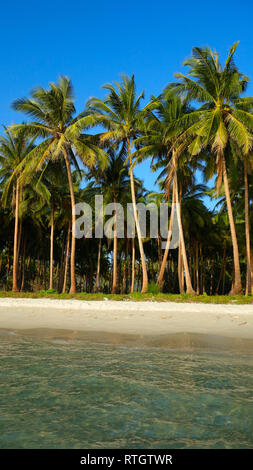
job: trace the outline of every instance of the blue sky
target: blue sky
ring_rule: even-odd
[[[41,2],[15,1],[1,3],[1,52],[0,123],[5,125],[22,120],[22,115],[11,110],[10,103],[18,97],[27,96],[30,89],[38,85],[47,86],[49,81],[56,81],[59,74],[71,76],[74,85],[77,111],[80,111],[90,96],[103,96],[101,85],[118,79],[120,73],[135,74],[137,84],[139,91],[145,90],[146,100],[153,94],[158,94],[167,83],[173,80],[173,74],[182,70],[182,61],[190,55],[193,46],[208,45],[217,50],[222,61],[233,42],[240,40],[236,56],[236,61],[241,71],[253,78],[253,49],[252,32],[253,2],[248,0],[236,1],[188,1],[172,2],[168,0],[129,0],[125,2],[107,0],[91,1],[51,1],[45,0]],[[148,189],[153,189],[154,176],[149,169],[149,162],[136,168],[136,175],[143,178]],[[253,84],[249,85],[248,93],[253,95]]]

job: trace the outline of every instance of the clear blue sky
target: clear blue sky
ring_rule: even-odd
[[[253,44],[252,35],[253,13],[253,2],[249,0],[190,1],[148,0],[108,1],[98,0],[66,1],[44,0],[40,2],[14,1],[1,3],[1,52],[0,123],[5,125],[22,120],[22,115],[11,110],[10,103],[18,97],[27,96],[31,88],[40,85],[46,87],[49,81],[56,81],[60,74],[70,76],[74,84],[77,110],[80,111],[90,96],[103,96],[101,85],[118,79],[120,73],[135,74],[137,85],[140,92],[144,88],[147,100],[152,94],[158,94],[167,83],[173,80],[173,73],[182,70],[182,62],[191,52],[192,47],[207,45],[217,50],[222,61],[233,42],[240,40],[240,44],[237,50],[236,61],[241,71],[247,74],[253,79]],[[154,177],[149,170],[148,162],[136,169],[137,176],[143,178],[148,189],[152,189]],[[253,95],[253,85],[250,84],[248,93]]]

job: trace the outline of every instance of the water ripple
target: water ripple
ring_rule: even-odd
[[[188,448],[253,448],[253,434],[253,360],[253,356],[172,351],[161,349],[126,348],[70,341],[35,341],[25,338],[13,341],[2,336],[0,346],[0,448]]]

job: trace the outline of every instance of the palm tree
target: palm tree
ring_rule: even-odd
[[[31,99],[25,98],[17,99],[13,104],[13,109],[23,112],[34,119],[32,123],[12,126],[13,131],[18,132],[22,130],[25,135],[39,137],[43,139],[26,157],[17,168],[17,172],[24,170],[26,175],[39,170],[50,160],[54,161],[58,159],[63,159],[66,167],[70,192],[72,213],[71,263],[71,280],[70,293],[76,292],[75,267],[75,199],[71,169],[71,163],[78,167],[76,158],[76,154],[80,157],[85,164],[92,165],[99,160],[106,162],[105,153],[94,144],[90,136],[81,135],[83,129],[88,126],[88,121],[84,112],[74,118],[75,110],[72,85],[70,79],[66,77],[59,77],[59,84],[50,83],[49,91],[41,87],[33,91],[31,95]]]
[[[184,190],[184,195],[182,198],[182,217],[184,229],[188,243],[189,251],[191,256],[193,268],[193,275],[194,289],[198,295],[200,292],[199,265],[199,248],[203,243],[204,237],[207,237],[207,233],[211,232],[212,223],[211,214],[201,199],[205,194],[207,188],[203,185],[198,184],[194,186],[194,179],[191,184],[187,185]]]
[[[241,95],[246,89],[248,78],[240,73],[234,63],[233,57],[238,44],[236,42],[230,49],[224,68],[220,64],[217,53],[213,52],[208,48],[193,48],[192,56],[183,63],[190,68],[187,76],[181,73],[175,75],[180,81],[169,86],[176,94],[203,104],[199,109],[181,119],[181,125],[187,128],[180,136],[179,141],[178,154],[186,147],[191,155],[197,155],[205,148],[210,148],[210,158],[215,157],[217,176],[217,188],[218,192],[223,179],[226,198],[233,248],[234,270],[234,284],[231,289],[230,295],[240,294],[242,290],[238,245],[231,201],[227,170],[226,151],[230,141],[239,147],[244,155],[247,155],[252,145],[253,116],[248,111],[252,106],[253,98],[242,98]]]
[[[20,132],[18,136],[14,136],[10,130],[5,129],[5,136],[0,136],[0,179],[4,188],[3,195],[4,205],[6,205],[7,200],[10,188],[12,187],[12,193],[14,201],[15,215],[14,237],[13,246],[13,279],[12,290],[17,293],[18,289],[18,274],[19,242],[21,234],[21,225],[20,221],[19,208],[22,191],[22,185],[20,179],[21,174],[19,170],[17,170],[33,148],[33,140],[29,140],[26,136],[24,131]]]
[[[139,148],[135,153],[136,160],[141,161],[145,158],[152,156],[152,164],[155,169],[162,167],[165,169],[160,176],[166,177],[164,186],[165,194],[165,199],[169,198],[171,182],[172,184],[172,205],[169,229],[169,233],[165,251],[157,280],[158,285],[162,285],[169,251],[170,241],[170,234],[175,214],[178,222],[180,240],[179,249],[179,260],[182,261],[182,274],[184,267],[187,289],[187,293],[195,293],[192,287],[185,246],[183,226],[182,224],[181,203],[182,194],[179,196],[178,181],[178,174],[180,170],[178,162],[175,156],[175,146],[181,127],[177,128],[176,123],[183,116],[191,111],[186,101],[182,102],[178,97],[168,94],[152,99],[152,113],[149,113],[149,118],[147,122],[145,135],[140,137],[136,140],[136,144]],[[181,155],[180,167],[188,162],[188,156],[185,151],[184,160]],[[180,205],[180,210],[174,213],[176,203]],[[158,162],[154,166],[154,160]],[[181,188],[181,181],[179,185]]]
[[[134,74],[130,77],[123,75],[121,83],[116,82],[115,86],[111,84],[104,85],[103,88],[108,90],[108,95],[102,100],[94,97],[89,100],[87,105],[90,110],[93,121],[93,125],[102,125],[106,130],[101,136],[101,142],[111,142],[122,146],[127,158],[125,162],[129,164],[130,182],[134,217],[137,233],[142,266],[142,293],[147,292],[148,286],[148,280],[145,256],[144,252],[140,226],[137,212],[133,166],[132,146],[134,145],[134,141],[140,134],[143,127],[143,119],[149,109],[149,104],[141,110],[140,104],[144,96],[143,92],[137,97]]]

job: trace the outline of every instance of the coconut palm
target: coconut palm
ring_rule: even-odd
[[[152,161],[151,165],[156,169],[163,167],[164,169],[159,178],[163,177],[164,182],[165,199],[169,198],[171,183],[172,185],[172,205],[169,229],[169,233],[166,247],[157,280],[158,285],[162,285],[168,256],[170,243],[169,240],[174,218],[176,216],[178,223],[180,240],[179,245],[179,257],[182,267],[181,272],[184,269],[186,279],[187,293],[194,293],[192,286],[186,252],[183,227],[182,223],[181,204],[182,195],[180,189],[182,186],[182,181],[178,183],[178,176],[182,169],[188,162],[188,157],[186,152],[181,156],[180,165],[175,157],[175,147],[181,127],[178,129],[175,123],[187,113],[190,113],[192,110],[186,101],[182,102],[179,98],[168,93],[158,98],[152,98],[152,108],[153,112],[149,113],[149,117],[145,129],[145,135],[138,138],[136,142],[138,149],[135,153],[136,161],[141,161],[145,158],[152,157]],[[175,207],[175,203],[179,203],[180,209],[174,214]],[[156,165],[153,164],[156,160]]]
[[[15,210],[15,223],[14,230],[13,253],[13,280],[12,289],[14,292],[19,290],[17,276],[18,272],[19,242],[21,234],[21,227],[19,209],[20,201],[22,193],[22,184],[20,180],[21,175],[19,170],[17,170],[33,148],[33,140],[27,138],[24,130],[21,131],[18,136],[14,136],[11,131],[5,128],[5,136],[0,136],[0,178],[3,191],[2,197],[3,199],[4,205],[6,205],[8,196],[10,192],[9,190],[12,189],[13,206]]]
[[[60,77],[58,83],[51,83],[48,90],[41,87],[34,90],[31,94],[31,98],[25,98],[17,99],[13,104],[13,108],[26,114],[34,119],[31,123],[12,126],[13,132],[23,131],[25,135],[38,137],[43,140],[26,156],[18,167],[16,173],[25,170],[25,175],[30,174],[41,169],[50,160],[54,161],[60,159],[64,161],[66,167],[70,192],[72,212],[71,264],[71,280],[70,293],[76,292],[75,268],[75,200],[71,168],[71,163],[78,167],[76,156],[77,154],[82,159],[85,164],[92,165],[100,161],[104,164],[106,160],[105,153],[95,145],[91,136],[81,135],[83,129],[88,126],[88,121],[84,112],[74,118],[75,110],[72,85],[69,77]]]
[[[242,98],[242,94],[246,89],[248,78],[240,73],[234,63],[234,55],[238,42],[231,47],[223,69],[219,61],[218,54],[207,48],[193,48],[192,56],[183,63],[190,68],[187,76],[181,73],[174,74],[179,81],[169,86],[177,95],[201,103],[201,108],[181,119],[181,125],[187,127],[186,131],[181,133],[177,156],[186,147],[191,155],[198,155],[202,149],[210,148],[210,158],[215,158],[217,175],[217,191],[223,179],[233,247],[234,269],[234,284],[230,291],[230,295],[242,293],[238,245],[231,201],[229,184],[227,172],[226,150],[230,142],[236,144],[243,154],[247,155],[252,146],[253,115],[248,111],[252,106],[253,98]]]
[[[147,271],[140,226],[137,212],[134,177],[132,163],[133,165],[132,147],[136,138],[139,136],[143,127],[143,119],[149,109],[150,105],[148,105],[141,110],[141,101],[144,97],[144,92],[137,96],[136,91],[136,87],[134,75],[130,77],[123,75],[121,83],[116,82],[115,85],[109,84],[103,86],[108,92],[107,96],[102,100],[94,97],[88,101],[87,106],[90,110],[93,121],[93,125],[102,125],[106,130],[101,136],[101,141],[105,143],[111,142],[122,146],[127,156],[126,163],[129,163],[130,182],[134,217],[137,233],[142,266],[142,293],[147,292],[148,284],[148,280]]]

